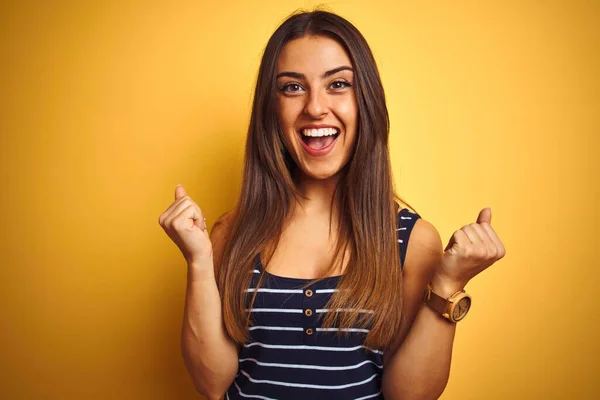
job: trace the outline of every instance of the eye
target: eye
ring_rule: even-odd
[[[342,80],[339,80],[332,82],[330,86],[333,89],[341,89],[352,86],[349,82]]]
[[[295,83],[290,83],[283,85],[280,89],[281,93],[282,92],[294,93],[300,91],[302,88],[299,84]]]

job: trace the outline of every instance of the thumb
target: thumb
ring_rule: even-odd
[[[175,200],[176,200],[186,195],[187,194],[184,188],[181,184],[179,184],[176,186],[175,193]]]
[[[481,223],[486,222],[491,225],[491,219],[492,215],[491,208],[487,207],[480,211],[480,212],[477,219],[477,223]]]

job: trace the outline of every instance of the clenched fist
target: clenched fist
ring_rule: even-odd
[[[188,264],[203,263],[207,261],[212,261],[213,253],[212,245],[206,227],[205,219],[199,206],[186,193],[185,189],[181,185],[177,185],[175,191],[175,200],[163,214],[159,218],[159,223],[171,239],[178,247],[182,253]]]
[[[469,280],[505,256],[506,251],[501,241],[491,225],[491,208],[484,208],[479,214],[476,222],[464,226],[454,233],[445,249],[438,269],[434,275],[433,282],[437,283],[437,287],[451,287],[450,292],[462,289]]]

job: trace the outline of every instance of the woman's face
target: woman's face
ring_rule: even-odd
[[[351,62],[343,47],[333,39],[323,36],[307,36],[288,42],[283,48],[277,63],[277,111],[278,121],[283,133],[286,148],[303,173],[315,179],[329,178],[339,172],[350,160],[356,139],[357,106],[354,88],[354,75]]]

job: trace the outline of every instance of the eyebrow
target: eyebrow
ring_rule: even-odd
[[[320,78],[324,79],[328,77],[341,71],[346,70],[353,72],[354,72],[352,68],[349,66],[341,66],[334,69],[325,72]],[[301,73],[285,71],[278,74],[277,73],[276,79],[280,78],[281,77],[289,77],[299,79],[305,79],[305,75]]]

